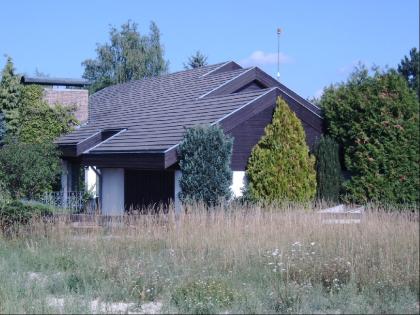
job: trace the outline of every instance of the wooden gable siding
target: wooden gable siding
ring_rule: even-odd
[[[267,86],[265,86],[260,83],[256,80],[253,81],[245,85],[241,88],[234,92],[235,93],[246,92],[250,91],[259,90],[267,88]]]
[[[305,130],[306,138],[307,145],[308,145],[311,151],[313,151],[316,141],[321,137],[322,133],[303,121],[301,121],[304,129]]]
[[[263,135],[265,126],[269,124],[272,120],[273,111],[275,106],[273,105],[254,116],[232,129],[228,134],[234,138],[232,159],[231,164],[232,171],[245,171],[249,157],[254,146],[256,145]]]
[[[232,171],[245,171],[251,152],[253,148],[259,141],[264,134],[265,127],[271,122],[276,104],[272,102],[271,106],[238,125],[228,132],[228,134],[234,137],[233,151],[231,165]],[[308,146],[312,151],[316,139],[321,136],[321,132],[317,130],[307,123],[301,120],[306,136],[306,141]]]

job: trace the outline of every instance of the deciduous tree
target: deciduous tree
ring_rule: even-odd
[[[157,25],[152,21],[150,25],[150,35],[140,35],[137,24],[129,21],[121,26],[121,31],[112,26],[109,33],[111,42],[103,44],[98,44],[96,49],[97,57],[94,59],[87,59],[81,64],[85,67],[83,77],[91,82],[91,93],[113,84],[122,83],[132,80],[141,79],[147,77],[157,76],[167,72],[168,68],[168,63],[164,58],[164,51],[160,41],[160,33]]]

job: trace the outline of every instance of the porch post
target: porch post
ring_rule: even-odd
[[[179,196],[179,194],[181,191],[180,181],[182,173],[180,170],[175,170],[174,179],[174,200],[175,214],[178,215],[181,213],[182,204],[181,203]]]
[[[69,168],[68,161],[64,160],[61,160],[61,169],[62,167],[61,176],[61,191],[63,195],[63,197],[61,201],[62,203],[62,207],[66,208],[67,204],[68,186],[69,178]]]
[[[125,206],[124,193],[125,195],[124,180],[124,168],[101,168],[101,209],[103,215],[124,215]]]

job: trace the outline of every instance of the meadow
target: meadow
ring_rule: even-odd
[[[62,218],[53,222],[35,221],[15,233],[0,236],[0,313],[261,313],[419,313],[419,231],[418,212],[387,212],[372,208],[364,214],[360,224],[325,224],[318,213],[299,207],[246,207],[233,205],[226,209],[216,209],[209,213],[199,207],[190,207],[187,213],[175,218],[173,211],[166,215],[146,215],[125,217],[123,222],[90,229],[73,228]]]

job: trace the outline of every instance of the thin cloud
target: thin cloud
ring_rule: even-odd
[[[277,64],[277,53],[273,53],[261,51],[262,50],[258,50],[253,52],[250,56],[244,59],[240,62],[243,66],[247,67],[252,66],[262,66],[273,65]],[[291,58],[285,54],[280,52],[279,57],[280,64],[283,64],[291,62]]]
[[[324,92],[324,89],[319,89],[315,92],[315,96],[314,94],[315,98],[319,99],[320,98],[321,98]]]
[[[356,60],[352,62],[337,69],[338,74],[343,75],[348,75],[358,66],[363,64],[369,66],[369,63],[365,61]]]

